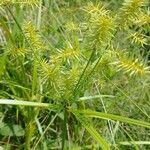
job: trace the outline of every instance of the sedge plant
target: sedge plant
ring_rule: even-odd
[[[92,1],[87,3],[83,0],[74,1],[40,0],[23,0],[19,1],[15,0],[0,0],[0,65],[0,91],[1,117],[0,142],[3,149],[11,149],[13,148],[30,150],[31,149],[70,149],[68,150],[77,149],[101,149],[105,150],[114,149],[149,149],[150,145],[148,132],[150,128],[150,114],[149,110],[150,90],[149,45],[150,40],[149,35],[150,24],[149,9],[149,2],[145,0],[131,0],[119,1],[115,3],[112,1],[100,2]]]

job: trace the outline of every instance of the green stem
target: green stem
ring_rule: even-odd
[[[74,91],[74,97],[76,94],[76,92],[79,87],[81,81],[85,73],[85,72],[87,69],[95,53],[95,50],[93,50],[89,59],[80,77],[75,87],[73,93]]]
[[[66,149],[65,148],[65,143],[67,136],[67,113],[66,106],[64,106],[64,119],[63,124],[62,128],[63,126],[62,133],[62,150]]]
[[[26,133],[25,146],[25,150],[30,150],[30,149],[31,145],[30,147],[31,143],[31,140],[32,136],[34,133],[35,126],[34,122],[31,121],[26,128]]]
[[[27,112],[28,111],[27,121],[28,123],[26,127],[26,131],[25,146],[25,150],[30,150],[31,148],[31,144],[32,138],[34,134],[36,128],[35,117],[36,119],[39,113],[39,110],[37,109],[28,108]]]

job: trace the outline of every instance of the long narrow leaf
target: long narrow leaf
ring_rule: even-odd
[[[103,137],[101,137],[99,133],[91,126],[89,126],[89,127],[84,125],[85,129],[91,134],[89,135],[93,135],[92,136],[100,145],[103,150],[110,150],[110,149],[109,145]]]
[[[121,116],[110,114],[99,112],[88,110],[82,110],[84,111],[79,111],[77,112],[85,115],[89,117],[100,118],[100,119],[104,119],[108,120],[108,119],[120,121],[126,123],[132,124],[145,127],[148,128],[150,128],[150,123],[143,121],[129,118]]]
[[[150,145],[150,141],[122,141],[124,142],[119,142],[119,144],[124,145],[134,145],[132,144],[141,145]]]
[[[79,101],[83,101],[95,99],[107,97],[105,98],[114,98],[116,96],[110,95],[96,95],[94,96],[88,96],[79,98],[78,102]]]
[[[110,147],[106,140],[102,137],[101,136],[93,127],[90,123],[87,117],[86,119],[85,117],[80,115],[78,112],[74,111],[71,112],[76,116],[77,119],[84,127],[89,133],[99,144],[103,150],[110,150]]]
[[[47,103],[43,103],[33,102],[18,100],[14,100],[6,99],[0,99],[0,105],[4,104],[7,105],[13,105],[26,106],[41,107],[47,107],[45,108],[55,107]]]

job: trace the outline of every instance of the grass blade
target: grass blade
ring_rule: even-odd
[[[140,126],[148,128],[150,128],[150,123],[143,121],[129,118],[121,116],[110,114],[99,112],[88,110],[84,110],[82,111],[78,111],[78,112],[87,116],[88,117],[90,117],[104,119],[108,120],[108,119],[120,121],[122,122],[131,124]]]
[[[77,119],[84,127],[95,140],[99,143],[101,148],[104,150],[110,150],[109,144],[108,144],[106,140],[102,137],[101,136],[94,128],[89,121],[88,118],[86,118],[78,113],[78,111],[71,110],[71,112],[75,115]]]
[[[79,98],[78,102],[79,101],[83,101],[95,99],[102,98],[106,97],[104,98],[114,98],[116,96],[110,95],[96,95],[92,96],[88,96]]]
[[[124,145],[134,145],[132,144],[141,145],[150,145],[150,141],[122,141],[124,142],[119,142],[119,144]]]
[[[110,150],[110,149],[109,145],[103,137],[101,137],[99,133],[91,126],[85,126],[84,124],[85,129],[91,134],[89,135],[93,135],[92,136],[100,145],[103,150]]]
[[[7,105],[13,105],[26,106],[41,107],[49,108],[50,107],[55,107],[47,103],[43,103],[33,102],[18,100],[14,100],[6,99],[0,99],[0,105],[4,104]]]

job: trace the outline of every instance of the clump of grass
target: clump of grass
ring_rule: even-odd
[[[149,101],[150,97],[149,92],[149,73],[148,59],[149,53],[147,48],[149,39],[148,34],[149,24],[147,10],[149,5],[144,1],[134,0],[124,1],[121,8],[115,9],[109,9],[113,2],[109,3],[105,2],[98,3],[93,1],[87,4],[82,0],[77,2],[69,1],[59,1],[53,0],[50,2],[46,0],[42,1],[0,1],[1,12],[5,12],[3,16],[0,20],[0,28],[2,31],[3,40],[0,44],[0,104],[3,105],[0,110],[2,129],[0,129],[0,135],[3,149],[11,149],[14,147],[18,149],[89,149],[102,149],[106,150],[113,149],[127,149],[129,145],[130,148],[145,149],[149,146],[149,136],[147,133],[150,127],[149,118]]]

